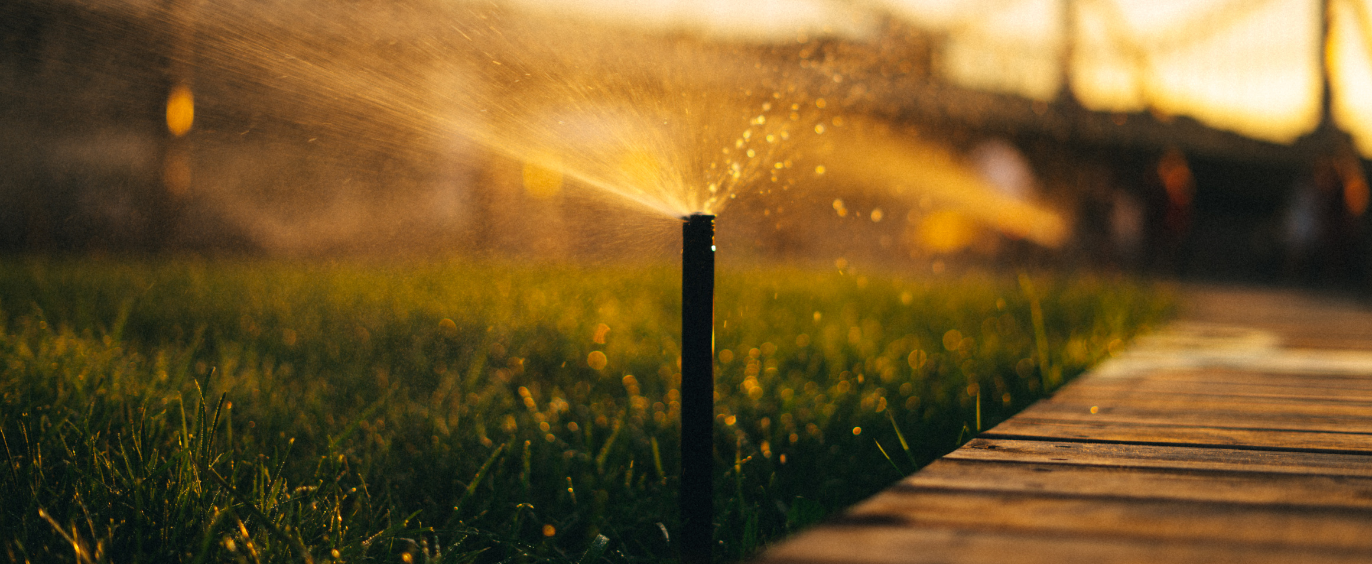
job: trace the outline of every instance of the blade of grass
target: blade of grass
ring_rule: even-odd
[[[612,447],[617,439],[623,426],[624,420],[624,413],[616,420],[611,434],[597,455],[595,461],[597,468],[599,474],[604,474],[604,465]]]
[[[1027,273],[1020,273],[1019,282],[1025,294],[1030,299],[1031,321],[1033,326],[1036,349],[1040,366],[1040,382],[1045,392],[1056,388],[1058,383],[1049,361],[1049,346],[1041,302],[1030,278]]]
[[[605,552],[609,543],[609,539],[603,535],[597,534],[596,538],[591,543],[591,545],[583,555],[582,558],[578,560],[578,564],[592,564],[599,560]]]
[[[197,564],[204,562],[208,555],[211,547],[217,539],[215,532],[216,527],[226,513],[217,507],[213,507],[214,513],[204,532],[199,552],[194,561]]]
[[[902,448],[907,458],[913,467],[919,467],[907,441],[895,420],[891,411],[887,409],[887,414]]]
[[[491,468],[504,451],[508,444],[501,444],[488,458],[482,465],[473,479],[468,485],[464,491],[463,495],[453,509],[455,515],[459,514],[463,505],[475,492],[480,483],[482,482]]]
[[[532,441],[525,439],[524,444],[522,460],[522,473],[520,478],[525,500],[529,498],[532,489],[531,482],[531,447]]]
[[[976,431],[979,433],[982,429],[982,399],[979,386],[975,398],[975,402],[976,406],[975,413]]]
[[[874,439],[874,441],[878,449],[898,475],[903,476],[905,475],[897,466],[883,447],[880,442]]]
[[[73,534],[69,534],[64,528],[43,509],[39,507],[38,512],[40,517],[48,522],[60,536],[70,544],[74,551],[78,562],[94,564],[83,543],[72,535],[76,532],[73,525]]]
[[[268,495],[276,495],[276,487],[281,484],[284,477],[284,471],[286,463],[289,458],[291,452],[295,441],[294,437],[288,439],[286,451],[284,455],[280,455],[280,462],[273,477],[266,490]]]
[[[112,323],[108,334],[113,342],[117,343],[121,342],[123,333],[132,312],[136,298],[129,297],[123,300],[117,310],[116,316]]]
[[[660,483],[665,484],[666,478],[662,463],[659,445],[655,436],[650,438],[651,449],[653,457],[654,466]]]
[[[261,522],[271,535],[292,548],[302,560],[309,564],[314,562],[313,556],[301,540],[282,531],[274,522],[246,498],[240,495],[234,487],[230,484],[212,468],[205,467],[201,470],[209,476],[255,519]]]

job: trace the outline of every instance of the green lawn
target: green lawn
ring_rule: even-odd
[[[454,261],[437,264],[294,264],[278,261],[141,261],[0,259],[0,428],[6,467],[0,471],[0,554],[14,561],[221,562],[366,560],[420,562],[671,561],[676,518],[679,271],[669,267],[515,266],[503,263]],[[722,270],[717,283],[716,557],[735,561],[874,492],[1015,412],[1167,315],[1171,301],[1154,286],[1120,278],[970,277],[932,281],[790,269]]]

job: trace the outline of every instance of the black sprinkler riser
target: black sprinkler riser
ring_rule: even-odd
[[[712,536],[714,383],[713,378],[714,232],[714,215],[693,214],[683,219],[681,392],[681,476],[679,502],[682,525],[679,548],[683,564],[711,563]]]

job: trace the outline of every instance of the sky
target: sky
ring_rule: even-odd
[[[1015,94],[1050,101],[1061,88],[1064,37],[1073,37],[1070,82],[1077,98],[1092,110],[1129,112],[1152,111],[1161,115],[1188,115],[1206,124],[1266,140],[1289,143],[1317,126],[1320,112],[1320,0],[749,0],[509,0],[522,6],[634,24],[754,41],[783,41],[822,35],[858,40],[871,37],[886,13],[950,38],[937,65],[944,79],[968,87]],[[1334,119],[1354,136],[1364,154],[1372,154],[1372,20],[1372,0],[1329,0],[1333,14],[1329,52],[1333,67]]]

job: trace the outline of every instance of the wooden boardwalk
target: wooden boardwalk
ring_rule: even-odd
[[[768,564],[830,563],[1295,562],[1372,562],[1372,310],[1363,305],[1275,291],[1193,288],[1187,290],[1181,319],[1044,400],[835,519],[770,549],[760,560]]]

